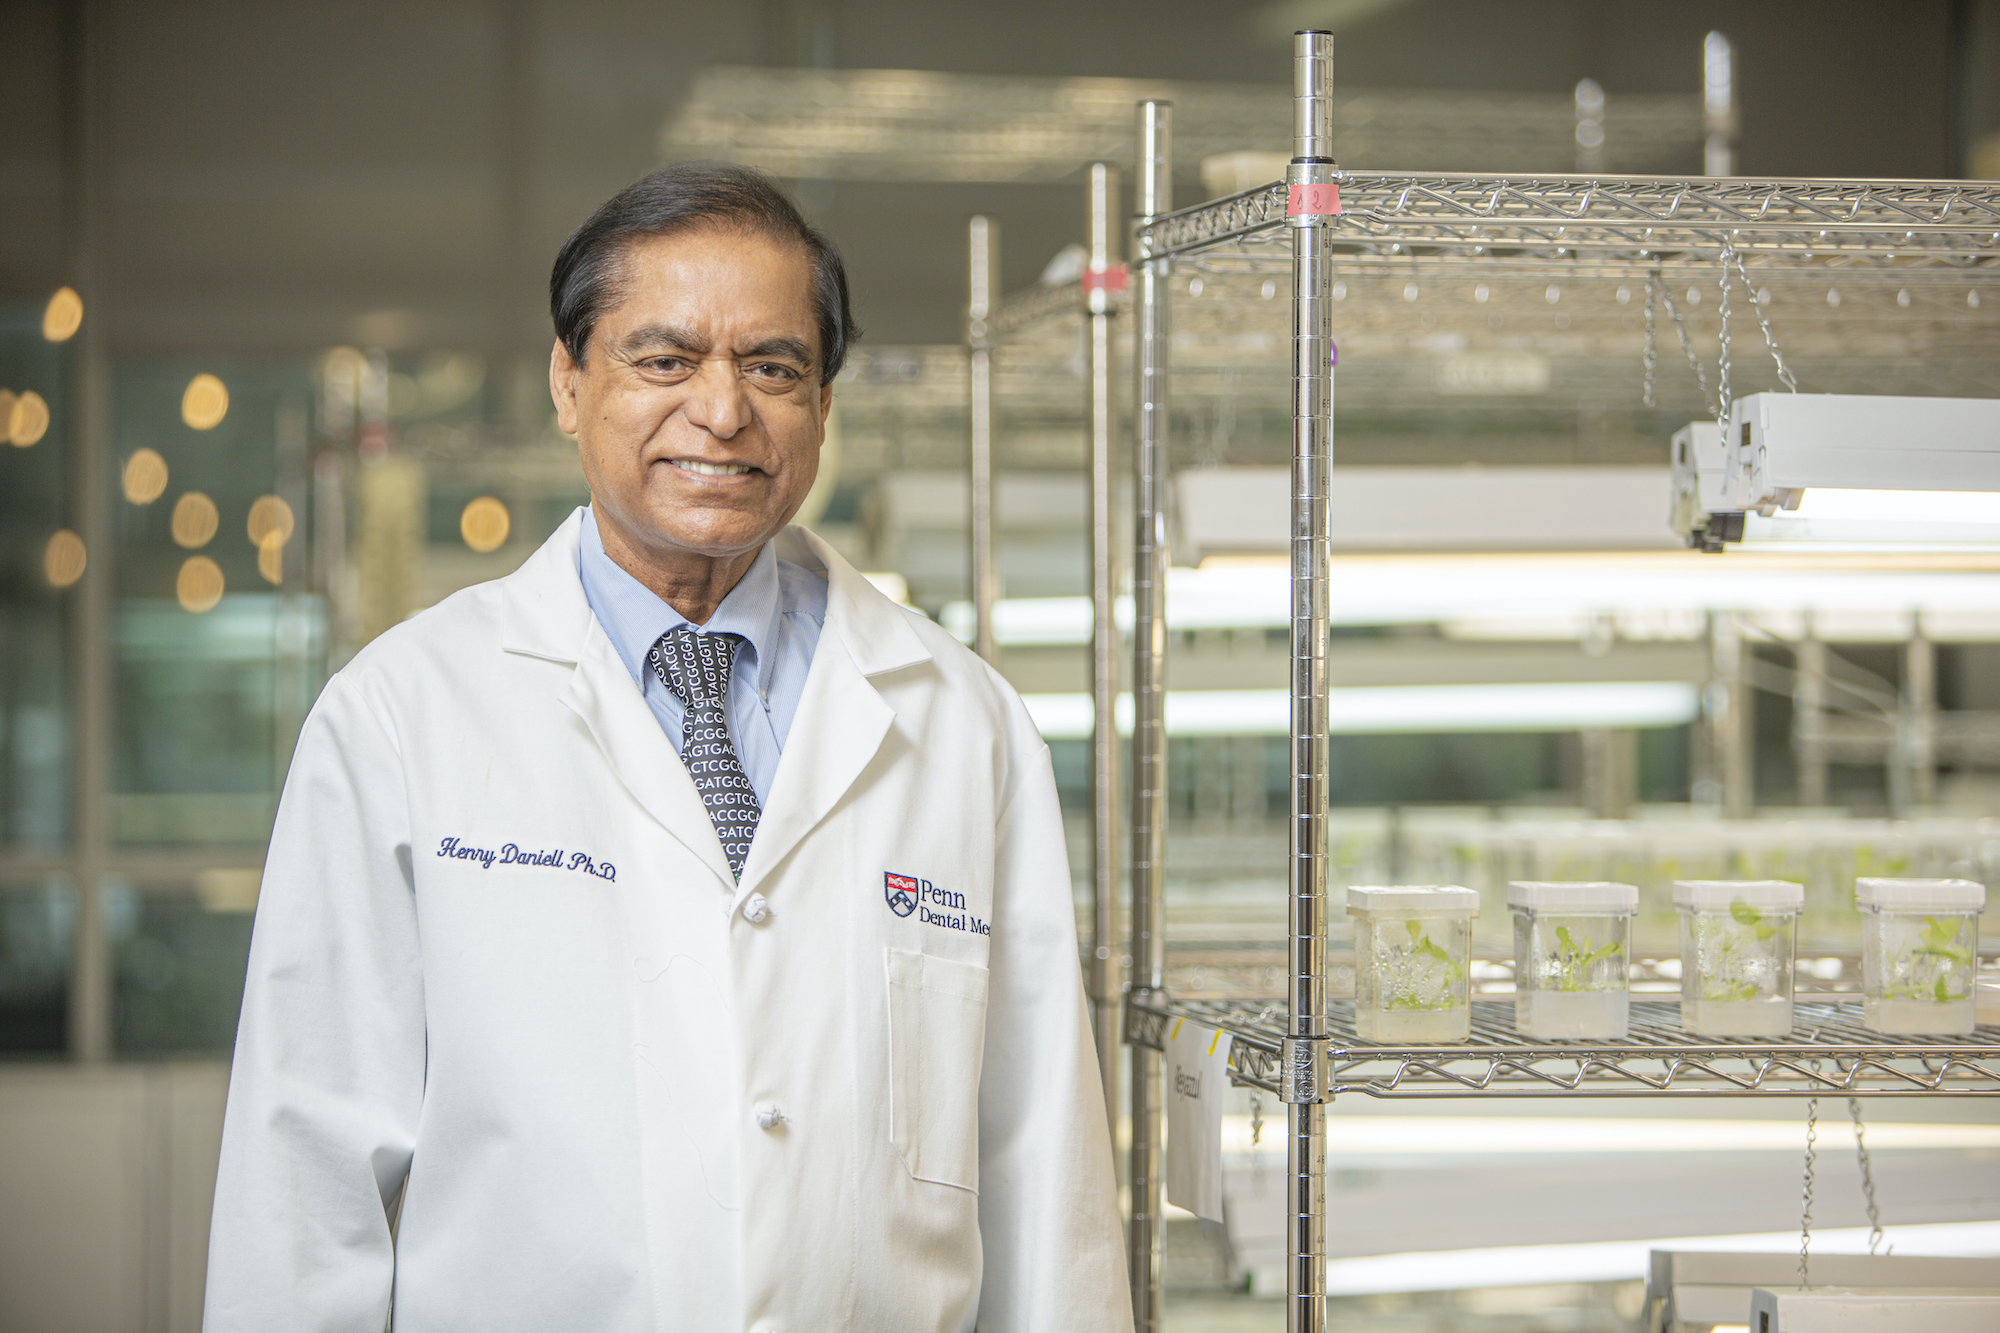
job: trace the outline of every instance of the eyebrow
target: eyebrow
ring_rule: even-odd
[[[668,324],[647,324],[634,329],[618,344],[621,355],[632,356],[652,348],[671,347],[706,356],[712,349],[711,340],[688,329]],[[791,360],[809,368],[817,363],[806,342],[788,335],[778,335],[763,339],[742,350],[740,357],[747,359],[774,357]]]
[[[664,346],[673,347],[705,355],[712,348],[707,339],[689,330],[676,326],[658,323],[643,325],[631,331],[621,342],[618,349],[621,353],[629,355],[645,349]]]

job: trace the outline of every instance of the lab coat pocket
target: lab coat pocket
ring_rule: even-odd
[[[988,982],[987,968],[918,952],[885,949],[889,1016],[891,1142],[915,1179],[976,1191],[978,1182],[978,1104]]]

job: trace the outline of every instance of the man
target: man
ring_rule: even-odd
[[[1047,751],[1013,690],[935,625],[889,602],[811,533],[786,526],[812,486],[835,378],[854,333],[839,256],[763,178],[734,168],[678,167],[648,177],[607,203],[565,243],[552,276],[551,386],[561,427],[575,433],[592,498],[513,576],[464,591],[378,639],[328,684],[302,734],[270,846],[230,1090],[211,1241],[206,1329],[379,1333],[392,1309],[397,1330],[1098,1330],[1130,1327],[1107,1132],[1084,1020],[1065,847]]]

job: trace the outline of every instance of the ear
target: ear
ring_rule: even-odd
[[[820,417],[822,429],[824,435],[824,427],[829,415],[834,391],[834,387],[830,379],[822,382],[819,390],[820,404]]]
[[[549,371],[550,392],[555,407],[558,427],[563,433],[573,436],[577,434],[580,420],[576,402],[576,380],[582,371],[559,338],[552,346]]]

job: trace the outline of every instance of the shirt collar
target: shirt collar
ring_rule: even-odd
[[[644,687],[647,653],[663,634],[692,622],[616,563],[605,552],[592,507],[584,510],[579,545],[579,576],[591,608],[634,681]],[[727,632],[739,635],[747,642],[736,658],[733,677],[762,694],[759,665],[777,645],[781,607],[778,562],[774,544],[767,542],[706,624],[694,627],[705,633]]]

